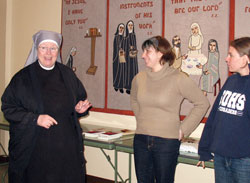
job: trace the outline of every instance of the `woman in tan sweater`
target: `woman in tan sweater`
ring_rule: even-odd
[[[184,135],[187,136],[196,128],[208,109],[209,103],[207,99],[193,81],[183,73],[171,67],[175,59],[175,55],[168,41],[160,36],[156,36],[145,41],[142,45],[143,52],[142,56],[148,69],[137,74],[133,80],[131,92],[131,106],[136,118],[137,124],[136,134],[134,140],[134,153],[136,174],[138,183],[152,183],[156,180],[157,183],[170,183],[174,182],[174,176],[179,152],[180,142]],[[194,105],[183,121],[181,123],[179,116],[181,104],[185,98]]]

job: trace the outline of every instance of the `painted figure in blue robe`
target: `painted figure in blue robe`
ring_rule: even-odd
[[[204,93],[204,95],[207,95],[207,93],[212,93],[214,85],[217,83],[220,78],[219,73],[219,62],[220,56],[219,52],[218,45],[217,41],[213,39],[210,39],[208,43],[208,60],[207,62],[202,68],[203,73],[201,77],[200,83],[201,89]]]

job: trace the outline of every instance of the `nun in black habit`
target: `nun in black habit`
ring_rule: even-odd
[[[117,91],[119,90],[122,94],[124,92],[123,88],[125,87],[126,72],[125,67],[126,63],[125,54],[125,48],[124,33],[125,25],[122,23],[120,23],[117,27],[117,29],[114,37],[113,46],[113,86],[116,92]]]
[[[5,90],[2,97],[2,110],[6,119],[10,124],[9,159],[9,169],[8,174],[10,183],[85,183],[85,162],[83,152],[83,146],[82,131],[78,119],[79,117],[87,115],[91,105],[87,99],[87,95],[83,85],[71,69],[61,63],[60,54],[60,48],[62,40],[61,34],[49,31],[39,31],[33,37],[33,46],[24,68],[16,73]]]
[[[129,20],[126,25],[126,29],[125,44],[126,60],[125,73],[126,79],[125,77],[126,85],[125,83],[126,93],[130,94],[131,86],[132,81],[134,77],[138,72],[138,66],[137,53],[138,53],[136,41],[136,35],[134,29],[134,22],[131,20]]]

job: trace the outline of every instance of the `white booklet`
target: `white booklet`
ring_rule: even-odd
[[[101,130],[89,130],[91,131],[84,132],[82,133],[86,136],[84,137],[96,137],[96,139],[99,135],[100,134],[105,133],[105,131]]]
[[[98,135],[98,139],[103,140],[109,140],[119,138],[123,135],[122,133],[118,133],[110,131],[107,132],[103,133],[102,133]]]

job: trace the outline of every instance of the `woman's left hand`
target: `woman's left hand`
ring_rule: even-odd
[[[77,103],[75,107],[76,112],[80,113],[84,113],[88,108],[92,106],[92,105],[87,99],[83,101],[82,100]]]
[[[180,141],[184,138],[184,134],[180,128],[179,130],[179,141]]]

